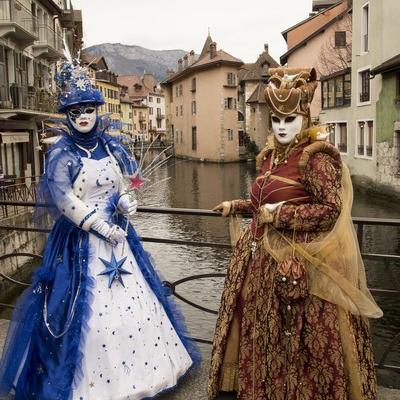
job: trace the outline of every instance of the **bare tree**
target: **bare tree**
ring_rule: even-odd
[[[327,76],[339,71],[347,69],[351,66],[352,52],[352,18],[350,13],[346,13],[343,17],[336,25],[335,30],[345,32],[346,34],[345,46],[336,46],[335,39],[335,35],[332,35],[321,47],[319,55],[319,61],[317,69],[320,76]]]

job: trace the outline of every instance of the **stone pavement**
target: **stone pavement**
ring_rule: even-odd
[[[206,389],[208,369],[208,362],[204,361],[199,369],[191,373],[179,387],[180,388],[171,393],[168,393],[158,398],[160,400],[207,400]],[[379,393],[378,400],[400,400],[400,390],[379,387]],[[2,349],[5,338],[8,322],[0,319],[0,349]],[[232,400],[236,398],[232,395],[220,395],[217,400]]]

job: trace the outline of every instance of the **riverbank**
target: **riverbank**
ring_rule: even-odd
[[[180,385],[178,389],[172,393],[169,393],[159,397],[160,400],[185,400],[190,398],[192,400],[207,400],[206,392],[208,371],[209,362],[205,359],[199,368],[191,373],[184,382]],[[396,400],[400,399],[400,390],[379,387],[379,391],[378,400]],[[8,325],[8,320],[0,320],[0,348],[2,352]],[[233,395],[227,394],[218,397],[218,400],[234,400],[235,398]]]

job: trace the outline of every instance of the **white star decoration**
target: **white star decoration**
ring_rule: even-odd
[[[76,86],[80,89],[82,90],[85,89],[86,85],[86,83],[85,79],[81,78],[79,78],[76,82]]]

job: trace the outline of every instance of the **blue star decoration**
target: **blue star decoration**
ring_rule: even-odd
[[[133,274],[121,267],[126,260],[127,256],[120,260],[118,262],[115,257],[114,252],[112,252],[111,259],[110,261],[107,261],[99,257],[99,258],[103,263],[105,265],[106,269],[97,275],[109,275],[109,283],[108,287],[111,288],[112,284],[115,280],[119,281],[124,288],[125,286],[121,276],[124,274]]]

